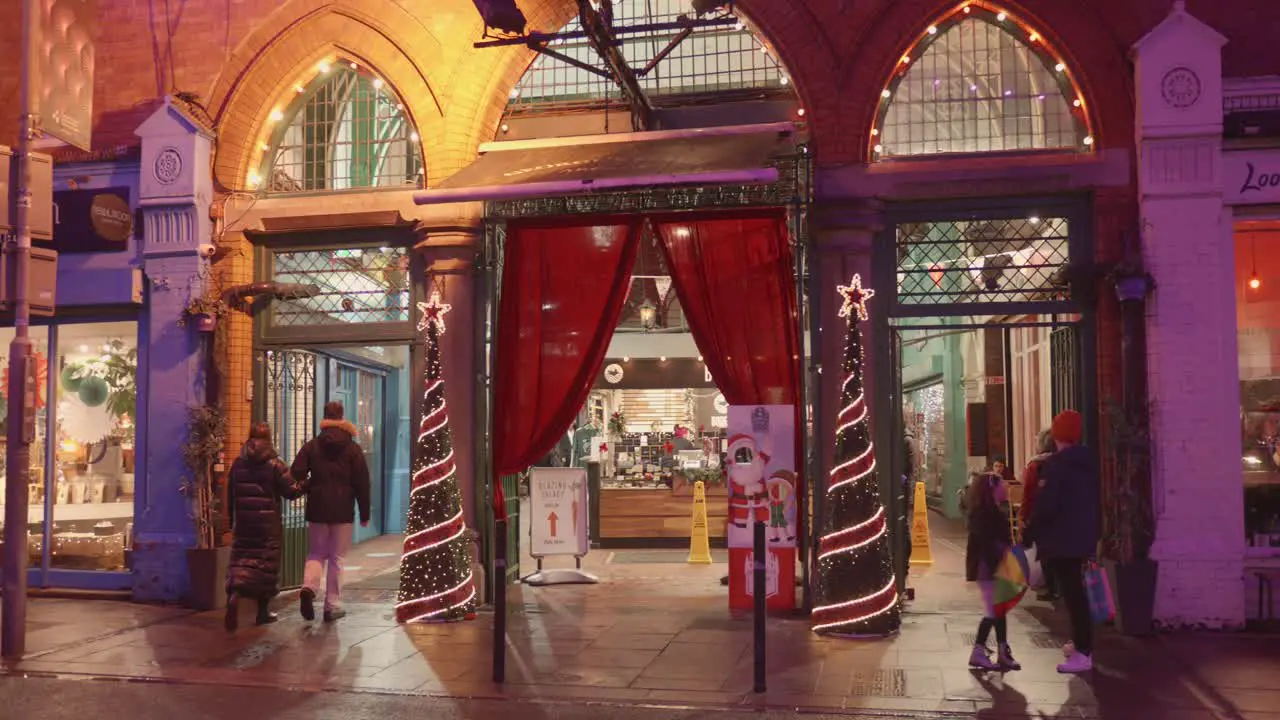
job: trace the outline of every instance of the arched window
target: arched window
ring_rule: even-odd
[[[650,96],[697,94],[747,89],[770,89],[789,91],[790,78],[769,47],[756,36],[743,20],[727,16],[726,25],[696,28],[638,80]],[[511,94],[511,107],[553,103],[560,104],[593,103],[618,93],[612,81],[550,56],[540,55],[533,62]],[[614,26],[621,28],[654,25],[670,27],[618,34],[624,56],[633,69],[640,73],[681,32],[674,28],[680,16],[692,14],[690,0],[613,0]],[[555,41],[550,49],[576,60],[600,68],[602,62],[583,37]],[[580,32],[581,26],[576,18],[562,29],[562,33]]]
[[[404,107],[386,82],[354,61],[322,62],[310,83],[295,86],[297,96],[287,109],[272,119],[278,119],[256,183],[269,194],[336,191],[356,189],[422,187],[424,173],[419,138]]]
[[[1090,150],[1092,143],[1084,101],[1065,62],[1047,46],[1040,34],[1000,9],[970,4],[961,7],[929,28],[917,44],[901,58],[893,78],[884,90],[871,139],[872,160],[903,156],[1043,150]]]

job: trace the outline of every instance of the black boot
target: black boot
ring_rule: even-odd
[[[313,621],[315,618],[314,602],[315,598],[315,592],[308,588],[303,588],[300,593],[300,611],[303,618],[308,621]]]
[[[229,593],[226,606],[224,620],[224,626],[227,632],[234,633],[238,626],[238,596],[234,593]]]
[[[260,626],[273,623],[279,620],[278,615],[270,611],[269,606],[269,600],[265,598],[261,598],[258,600],[256,624]]]

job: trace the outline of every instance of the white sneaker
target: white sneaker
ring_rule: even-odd
[[[972,668],[986,670],[998,670],[1000,666],[991,660],[988,649],[982,645],[974,645],[968,665]]]
[[[1091,656],[1077,652],[1073,652],[1064,663],[1057,666],[1057,672],[1065,674],[1077,674],[1091,671],[1093,668]]]

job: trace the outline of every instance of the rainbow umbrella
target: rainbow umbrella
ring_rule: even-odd
[[[994,572],[993,605],[997,617],[1003,617],[1017,605],[1028,590],[1028,564],[1022,548],[1014,546],[1006,550]]]

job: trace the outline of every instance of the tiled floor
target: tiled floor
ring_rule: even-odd
[[[333,626],[304,623],[294,610],[292,596],[281,597],[282,622],[265,629],[250,627],[231,637],[222,630],[220,614],[99,601],[32,600],[30,657],[11,671],[158,678],[184,682],[482,697],[546,698],[655,703],[730,705],[915,712],[950,711],[976,717],[1098,717],[1111,719],[1280,718],[1280,638],[1253,636],[1171,636],[1144,641],[1104,634],[1098,653],[1098,669],[1091,678],[1062,677],[1054,671],[1064,637],[1060,614],[1046,604],[1029,603],[1010,618],[1011,641],[1026,669],[1006,676],[974,676],[965,666],[978,616],[972,589],[963,583],[957,529],[935,521],[934,566],[912,577],[918,594],[897,637],[875,642],[816,638],[802,619],[772,618],[767,631],[768,692],[752,693],[751,621],[730,617],[720,580],[724,566],[689,566],[676,551],[671,564],[619,563],[608,550],[591,553],[586,567],[602,576],[600,585],[511,588],[505,686],[492,683],[492,615],[482,612],[477,620],[458,624],[398,626],[389,605],[394,583],[396,538],[385,538],[357,547],[350,562],[363,568],[350,576],[349,616]]]

